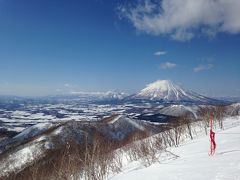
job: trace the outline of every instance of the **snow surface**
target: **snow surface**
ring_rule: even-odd
[[[134,120],[127,117],[123,115],[119,115],[117,116],[107,123],[107,125],[100,130],[101,129],[98,129],[108,137],[110,137],[116,140],[122,140],[128,136],[130,134],[136,131],[137,130],[144,131],[145,129],[145,127],[139,123],[138,123]]]
[[[40,141],[44,140],[41,136],[40,139],[37,139],[27,147],[23,146],[13,153],[7,155],[1,159],[0,164],[0,176],[2,176],[6,175],[11,172],[15,171],[15,172],[25,167],[26,167],[35,160],[36,160],[40,159],[43,155],[44,153],[43,149],[43,145]]]
[[[114,118],[114,119],[107,123],[112,124],[113,124],[117,121],[123,116],[119,115],[118,116]]]
[[[30,138],[42,133],[43,132],[54,126],[54,124],[50,123],[41,123],[37,124],[26,129],[22,132],[18,134],[18,135],[13,138],[14,139],[22,140],[25,139]]]
[[[175,148],[168,148],[166,152],[161,154],[159,159],[160,163],[156,163],[148,167],[144,167],[141,162],[136,161],[129,163],[122,168],[123,170],[122,172],[108,179],[115,180],[123,180],[127,179],[136,180],[147,180],[145,179],[157,180],[161,179],[166,180],[225,180],[240,180],[240,128],[239,123],[240,117],[235,118],[227,118],[225,122],[227,130],[221,131],[216,131],[216,137],[217,149],[214,156],[208,156],[209,148],[209,137],[204,135],[191,141],[187,141],[179,147]]]
[[[160,113],[166,115],[172,116],[176,116],[177,117],[185,114],[189,112],[190,113],[192,114],[195,119],[197,119],[198,118],[197,113],[198,110],[200,109],[199,106],[195,105],[188,105],[190,106],[184,105],[171,105],[166,107],[165,107],[159,110]]]
[[[114,118],[114,119],[107,123],[110,124],[115,124],[115,128],[116,126],[120,126],[121,125],[122,127],[124,122],[125,126],[124,124],[125,128],[129,126],[130,125],[131,125],[135,128],[140,130],[143,131],[145,130],[144,126],[143,126],[131,119],[127,117],[122,115],[118,115],[118,116]],[[118,122],[118,124],[115,122],[119,121],[121,122]]]
[[[235,115],[240,114],[240,103],[235,103],[227,107],[227,112],[232,115]]]

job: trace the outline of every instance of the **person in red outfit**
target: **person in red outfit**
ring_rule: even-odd
[[[210,136],[211,144],[210,151],[210,155],[213,155],[215,152],[216,148],[215,135],[215,131],[214,133],[212,129],[210,129]]]

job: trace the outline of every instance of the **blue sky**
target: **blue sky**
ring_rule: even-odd
[[[141,0],[129,2],[117,0],[110,1],[106,0],[40,0],[0,0],[0,94],[9,95],[41,95],[56,94],[74,91],[106,91],[110,90],[134,93],[145,87],[145,85],[159,79],[168,79],[187,88],[206,95],[215,96],[240,96],[240,50],[240,30],[239,13],[234,9],[240,5],[236,0],[231,0],[231,4],[214,4],[212,0],[199,0],[203,2],[194,6],[188,6],[188,1],[182,0],[183,4],[176,4],[177,0],[172,0],[172,7],[166,4],[165,0],[161,1]],[[222,13],[211,11],[210,7],[222,9]],[[181,11],[188,12],[185,17]],[[203,5],[210,2],[209,7]],[[194,7],[200,12],[195,13]],[[189,7],[194,11],[189,11]],[[175,7],[176,11],[172,12]]]

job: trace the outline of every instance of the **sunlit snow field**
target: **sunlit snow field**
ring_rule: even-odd
[[[208,156],[210,146],[209,137],[203,134],[197,138],[191,141],[187,141],[178,147],[174,148],[168,148],[168,151],[174,154],[174,156],[164,155],[163,153],[160,157],[159,162],[154,164],[149,167],[145,167],[142,163],[137,161],[128,163],[122,168],[122,172],[109,178],[109,179],[114,180],[123,180],[127,179],[136,180],[147,180],[145,179],[157,180],[161,179],[166,180],[216,180],[220,179],[223,180],[240,180],[240,117],[226,119],[225,124],[225,130],[221,131],[222,130],[216,130],[216,139],[217,147],[216,152],[214,156]]]

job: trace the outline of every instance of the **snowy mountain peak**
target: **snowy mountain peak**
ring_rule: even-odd
[[[150,92],[153,93],[155,94],[153,95],[158,95],[160,92],[160,94],[167,91],[171,90],[176,89],[176,85],[175,85],[169,80],[158,80],[154,82],[147,85],[147,87],[143,89],[140,93],[141,93],[145,94]]]
[[[144,99],[156,100],[175,101],[194,101],[207,102],[210,100],[209,99],[196,93],[183,89],[177,85],[173,83],[169,80],[158,80],[154,82],[147,85],[147,87],[141,90],[135,97],[137,98]]]
[[[142,97],[153,99],[174,100],[180,100],[181,98],[181,96],[186,96],[186,92],[178,86],[174,84],[169,80],[158,80],[148,85],[147,86],[147,87],[142,90],[141,91],[137,96]]]

